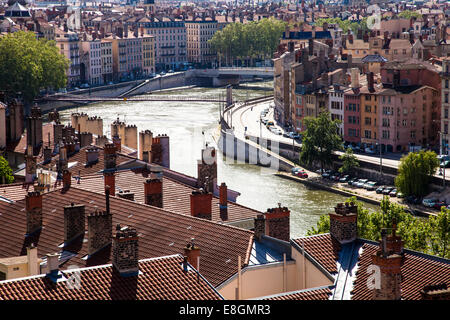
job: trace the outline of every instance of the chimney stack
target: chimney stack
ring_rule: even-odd
[[[207,192],[211,192],[213,190],[217,180],[217,157],[216,152],[214,147],[210,147],[206,146],[202,151],[202,160],[198,160],[197,170],[198,172],[197,187],[204,188]]]
[[[263,235],[265,235],[265,225],[266,223],[264,215],[260,214],[255,218],[254,219],[254,235],[257,240],[260,241]]]
[[[354,241],[357,237],[357,206],[353,203],[348,204],[338,203],[335,208],[335,212],[329,214],[330,218],[330,233],[332,237],[342,244],[348,243]]]
[[[199,247],[194,244],[194,239],[191,239],[191,243],[188,243],[184,249],[184,254],[187,258],[187,260],[192,266],[194,268],[198,271],[199,271],[200,265],[200,254],[201,252]]]
[[[224,221],[228,220],[228,210],[227,189],[227,185],[224,183],[222,183],[219,188],[219,202],[220,216],[222,221]]]
[[[58,278],[62,277],[59,275],[58,277],[59,269],[59,254],[57,253],[53,253],[51,254],[47,254],[46,256],[47,260],[46,264],[47,266],[46,275],[52,282],[56,283],[58,279]]]
[[[149,178],[151,179],[147,179],[144,183],[144,186],[145,204],[161,208],[163,208],[163,183],[162,179],[158,178]]]
[[[114,135],[112,138],[112,142],[115,147],[117,151],[117,152],[121,152],[121,139],[118,135]]]
[[[44,147],[43,151],[44,163],[45,164],[49,163],[51,161],[52,157],[52,149],[49,147]]]
[[[37,160],[35,156],[33,154],[33,147],[30,145],[28,145],[27,150],[25,156],[25,166],[26,164],[25,171],[25,182],[28,183],[33,183],[36,176],[36,164]]]
[[[26,204],[27,226],[27,235],[30,235],[35,232],[42,228],[42,211],[43,207],[42,202],[42,195],[38,192],[28,192],[25,198]]]
[[[28,272],[28,276],[32,276],[37,275],[40,273],[39,266],[38,255],[36,246],[33,245],[35,244],[31,244],[27,249],[27,258]]]
[[[117,156],[116,152],[117,148],[114,144],[109,143],[104,145],[104,170],[107,171],[115,171],[116,169],[116,160]]]
[[[286,241],[290,241],[290,210],[286,207],[281,207],[280,202],[278,208],[269,208],[265,214],[264,213],[265,219],[265,235],[282,240]]]
[[[202,189],[198,191],[192,191],[192,194],[190,195],[190,199],[191,215],[195,217],[211,220],[212,218],[212,194],[207,192]]]
[[[72,202],[71,205],[64,207],[64,243],[68,243],[79,236],[84,235],[85,231],[85,205],[76,205]]]
[[[116,233],[113,237],[112,242],[112,251],[113,259],[112,264],[122,277],[137,276],[139,272],[138,237],[136,229],[127,227],[121,227],[119,223],[116,227]]]
[[[90,146],[85,149],[86,161],[86,166],[89,166],[98,163],[99,157],[99,150],[98,148],[94,146]]]
[[[423,300],[450,300],[450,288],[448,288],[446,283],[441,283],[443,284],[431,285],[426,286],[420,291],[422,299]]]
[[[69,170],[65,169],[63,172],[63,179],[62,177],[63,183],[63,190],[67,191],[70,188],[71,184],[71,172]]]
[[[403,254],[397,254],[390,251],[388,244],[387,233],[387,229],[382,229],[381,236],[380,249],[372,257],[372,264],[380,268],[379,288],[374,288],[372,294],[372,300],[401,300],[401,270],[404,260]]]
[[[97,209],[88,215],[88,255],[90,256],[98,251],[111,244],[112,232],[112,214],[107,211],[102,211]]]

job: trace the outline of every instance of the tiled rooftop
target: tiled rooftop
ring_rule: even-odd
[[[251,248],[253,241],[253,232],[212,222],[206,220],[179,214],[127,200],[111,197],[110,204],[113,222],[113,226],[121,224],[136,228],[140,234],[139,255],[140,259],[183,253],[183,248],[194,237],[195,242],[201,249],[201,272],[212,285],[218,285],[236,273],[238,256],[242,257],[244,264],[248,263]],[[43,229],[32,236],[26,238],[25,198],[12,204],[0,201],[0,257],[7,257],[25,255],[27,246],[34,242],[37,246],[39,258],[48,253],[64,251],[72,252],[76,254],[69,262],[81,267],[105,264],[111,262],[111,245],[105,248],[87,259],[87,232],[84,238],[80,237],[63,248],[58,246],[63,243],[64,233],[64,207],[72,203],[85,205],[87,214],[97,209],[105,210],[105,195],[72,187],[66,192],[59,190],[48,192],[43,195]],[[87,220],[85,230],[87,229]]]
[[[284,293],[263,298],[263,300],[328,300],[329,295],[331,294],[331,290],[328,288],[318,288],[316,289],[309,289],[292,292]]]
[[[139,261],[139,276],[122,277],[112,265],[105,265],[75,270],[66,270],[62,272],[66,279],[71,277],[72,273],[79,270],[79,288],[70,288],[65,281],[54,283],[45,274],[36,276],[0,282],[0,300],[220,300],[224,298],[195,270],[191,268],[185,273],[182,268],[182,255],[169,256],[143,260]]]
[[[370,300],[372,297],[372,292],[367,286],[367,281],[369,274],[365,272],[370,264],[372,264],[372,256],[379,249],[379,245],[374,242],[362,239],[358,239],[353,243],[341,245],[328,233],[296,239],[293,241],[301,247],[303,241],[306,252],[330,273],[335,277],[335,287],[333,290],[333,299],[344,299],[349,296],[353,300]],[[450,286],[450,260],[445,259],[408,250],[404,250],[404,263],[401,269],[402,275],[402,299],[409,300],[416,300],[421,299],[420,291],[424,286],[440,284],[444,283]]]

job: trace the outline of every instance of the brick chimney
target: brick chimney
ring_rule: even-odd
[[[107,171],[115,171],[116,169],[116,161],[117,155],[116,153],[117,149],[115,145],[110,143],[104,145],[104,170]]]
[[[28,192],[25,198],[26,205],[27,225],[27,236],[41,229],[42,227],[42,207],[43,209],[42,200],[42,195],[38,192]]]
[[[116,135],[112,137],[112,142],[115,147],[116,148],[117,152],[121,152],[121,138],[117,135]]]
[[[35,156],[34,157],[32,149],[33,150],[32,146],[28,145],[27,150],[25,156],[25,182],[28,183],[33,183],[36,176],[36,166],[37,160]]]
[[[354,241],[357,237],[357,207],[354,203],[348,204],[338,203],[335,209],[335,213],[330,213],[330,235],[342,244],[348,243]]]
[[[85,205],[76,205],[72,202],[71,205],[64,207],[64,242],[68,243],[72,240],[82,235],[84,235],[85,231]]]
[[[190,199],[191,215],[195,217],[211,220],[212,218],[212,194],[207,192],[202,189],[198,191],[192,191],[192,194],[190,195]]]
[[[52,149],[49,147],[44,147],[43,151],[44,163],[45,164],[49,163],[52,159]]]
[[[265,234],[271,237],[286,241],[290,241],[290,210],[286,207],[281,207],[281,203],[277,208],[269,208],[265,214],[264,213],[265,219]]]
[[[199,271],[200,263],[200,254],[201,252],[199,247],[194,243],[194,239],[191,239],[191,242],[187,244],[185,248],[184,249],[184,255],[187,257],[187,261],[198,271]]]
[[[161,208],[163,207],[163,183],[162,179],[158,178],[149,178],[151,179],[147,179],[144,183],[144,186],[145,204],[150,205]]]
[[[112,239],[112,264],[115,268],[120,274],[120,275],[125,277],[130,276],[137,276],[139,272],[138,237],[136,229],[127,227],[121,227],[119,223],[116,227],[116,233]]]
[[[32,106],[31,113],[29,117],[27,117],[27,145],[31,145],[33,149],[33,155],[36,156],[40,153],[40,148],[43,143],[43,135],[42,122],[41,109],[36,106]]]
[[[112,232],[112,214],[107,211],[102,211],[97,209],[88,215],[88,254],[91,255],[111,244]]]
[[[389,251],[387,243],[387,230],[382,228],[381,237],[380,248],[375,255],[372,255],[372,264],[380,268],[379,288],[374,288],[372,294],[372,300],[401,300],[401,282],[402,278],[401,274],[401,270],[404,260],[403,255],[390,252]]]
[[[368,78],[368,89],[370,92],[374,92],[375,91],[374,86],[374,76],[373,72],[369,72],[368,75],[367,80]]]
[[[220,216],[222,221],[224,221],[228,220],[228,209],[227,190],[227,185],[224,183],[222,183],[219,188],[219,202]]]
[[[71,184],[71,179],[72,175],[70,171],[66,169],[67,170],[64,170],[62,175],[63,185],[63,190],[68,190],[70,188]]]
[[[113,172],[103,172],[104,180],[105,193],[106,195],[106,190],[108,190],[110,195],[115,196],[115,173]]]

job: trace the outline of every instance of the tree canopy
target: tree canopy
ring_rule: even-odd
[[[359,162],[357,158],[354,154],[352,149],[351,148],[347,148],[344,154],[343,154],[338,158],[342,161],[342,165],[339,169],[339,172],[342,173],[351,173],[351,172],[354,168],[359,167]]]
[[[14,178],[12,174],[12,170],[9,165],[8,163],[3,156],[0,156],[0,184],[9,184],[13,182],[14,180]]]
[[[363,17],[359,22],[346,19],[336,18],[321,18],[316,20],[315,24],[320,27],[322,27],[325,22],[329,24],[338,24],[339,28],[341,28],[345,34],[346,33],[350,30],[355,34],[357,33],[358,29],[362,29],[363,31],[368,30],[367,23],[367,17]]]
[[[401,158],[398,170],[398,174],[395,180],[396,187],[405,195],[423,196],[427,194],[430,181],[439,166],[439,161],[435,152],[422,150],[418,152],[412,152]]]
[[[405,248],[439,256],[445,258],[450,258],[450,210],[443,207],[441,212],[436,216],[432,216],[428,219],[415,217],[409,213],[400,205],[389,201],[389,197],[386,195],[381,203],[380,210],[371,213],[361,202],[357,201],[355,197],[350,198],[346,201],[356,203],[358,207],[357,228],[359,238],[377,241],[381,239],[381,228],[392,228],[395,221],[397,228],[397,234],[403,238]],[[329,215],[322,215],[317,223],[317,227],[312,227],[306,234],[311,235],[323,233],[328,233],[330,229]]]
[[[220,59],[230,65],[234,59],[242,59],[266,58],[272,54],[276,49],[285,27],[286,23],[282,21],[271,18],[266,18],[259,21],[254,21],[245,24],[237,22],[229,24],[221,30],[216,32],[213,37],[209,40],[212,49],[218,53]]]
[[[420,13],[413,11],[409,10],[405,10],[398,14],[400,15],[397,15],[401,18],[411,19],[412,18],[422,18],[422,15]]]
[[[67,79],[66,75],[66,71],[69,65],[69,60],[59,53],[54,41],[48,41],[44,39],[37,40],[35,34],[31,32],[18,31],[20,32],[10,33],[0,38],[0,74],[8,76],[0,76],[0,91],[4,91],[6,95],[13,96],[21,92],[25,101],[30,102],[38,95],[40,90],[46,88],[57,89],[65,87]]]
[[[304,163],[309,165],[316,161],[319,161],[321,165],[321,169],[323,169],[325,164],[330,164],[332,161],[332,155],[333,151],[340,150],[342,147],[341,137],[337,133],[339,128],[340,120],[331,120],[329,112],[321,112],[316,118],[310,117],[305,118],[304,122],[306,129],[303,134],[302,147],[300,155],[300,162]]]

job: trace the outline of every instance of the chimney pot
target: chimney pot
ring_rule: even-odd
[[[111,244],[112,232],[112,214],[107,211],[102,211],[97,209],[88,215],[88,254],[91,255]]]
[[[228,220],[228,198],[227,185],[224,183],[222,183],[219,188],[219,203],[221,220],[225,221]]]
[[[120,274],[120,275],[125,277],[138,275],[139,271],[138,237],[136,229],[127,227],[120,228],[120,224],[116,226],[116,233],[112,240],[112,248],[113,260],[112,264]]]
[[[64,207],[64,242],[68,243],[79,236],[84,235],[85,231],[85,205],[76,205],[73,203],[70,204],[72,205]]]
[[[147,179],[144,183],[144,188],[145,204],[150,205],[161,208],[163,207],[163,183],[162,179],[156,178],[150,178],[152,179]]]
[[[195,217],[211,220],[212,218],[212,194],[204,191],[201,189],[198,191],[193,191],[191,195],[190,194],[190,199],[191,215]]]
[[[38,192],[29,192],[26,196],[26,203],[27,225],[27,234],[29,235],[42,228],[42,195]]]
[[[199,247],[195,245],[194,244],[192,240],[192,243],[188,243],[184,249],[184,254],[187,258],[187,261],[193,266],[191,267],[195,268],[198,272],[200,268],[200,255],[201,251]]]

